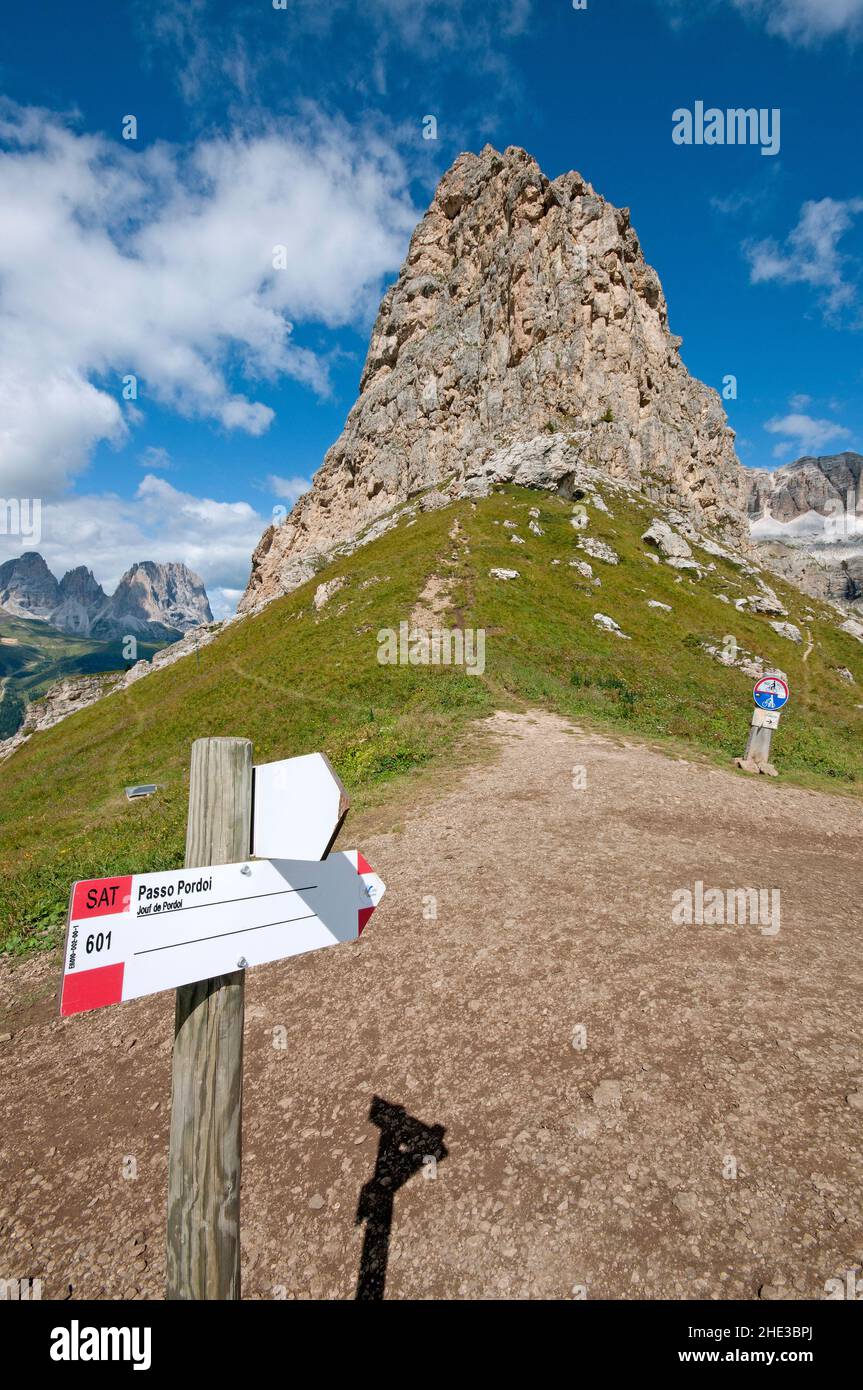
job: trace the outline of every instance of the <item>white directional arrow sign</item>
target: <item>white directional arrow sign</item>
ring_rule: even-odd
[[[257,766],[254,770],[254,797],[252,853],[261,858],[323,859],[347,812],[350,802],[346,790],[324,754],[315,753]]]
[[[296,955],[358,938],[386,888],[358,850],[335,853],[323,861],[267,860],[77,882],[72,889],[66,940],[60,1012],[65,1016],[230,973],[235,970]]]

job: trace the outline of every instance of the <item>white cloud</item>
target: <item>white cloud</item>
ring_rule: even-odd
[[[804,413],[792,413],[782,417],[775,417],[765,423],[764,428],[770,433],[787,437],[782,442],[776,445],[773,451],[774,457],[781,458],[794,449],[800,454],[819,454],[829,443],[851,439],[851,431],[831,420],[814,418]]]
[[[710,205],[716,210],[726,215],[735,216],[745,209],[753,207],[758,200],[755,195],[738,191],[726,196],[711,196]]]
[[[277,497],[288,502],[292,505],[306,492],[311,488],[312,483],[309,478],[298,476],[284,478],[271,473],[267,478],[267,487]]]
[[[774,239],[745,242],[743,250],[750,263],[750,278],[753,283],[776,281],[787,284],[802,283],[818,290],[822,306],[828,317],[835,317],[852,304],[856,296],[856,283],[847,273],[853,262],[851,257],[839,250],[839,241],[852,227],[855,217],[863,212],[863,198],[839,200],[826,197],[820,200],[809,200],[802,205],[798,222],[781,247]]]
[[[230,589],[222,587],[211,587],[207,589],[211,612],[215,621],[222,621],[235,613],[242,594],[243,590]]]
[[[778,35],[793,43],[809,46],[838,35],[846,35],[852,39],[859,38],[863,32],[863,0],[733,0],[735,7],[746,15],[765,22],[768,32]]]
[[[792,410],[799,411],[805,410],[812,402],[812,397],[804,393],[792,395],[789,399],[789,404],[792,408]]]
[[[796,45],[811,47],[829,39],[845,37],[853,42],[863,35],[863,0],[730,0],[732,7],[746,18],[764,25],[767,32]],[[659,0],[674,28],[712,14],[728,4],[729,0],[700,0],[696,7],[691,0]]]
[[[123,443],[150,400],[229,429],[260,435],[274,418],[271,407],[231,384],[239,373],[252,388],[287,374],[323,394],[329,389],[326,361],[293,341],[293,323],[303,321],[334,328],[364,321],[377,305],[382,279],[398,268],[417,215],[406,193],[402,164],[387,144],[308,111],[301,130],[212,138],[183,149],[160,144],[144,147],[75,132],[50,113],[3,104],[0,113],[0,495],[55,495],[86,463],[97,442]],[[137,405],[123,403],[121,378],[129,372],[137,377]],[[273,247],[284,246],[284,269],[274,269]]]
[[[266,105],[261,78],[277,68],[282,79],[287,72],[294,91],[302,91],[310,78],[317,94],[331,75],[309,60],[309,50],[302,41],[318,42],[329,67],[331,45],[339,38],[338,84],[384,93],[393,74],[401,79],[405,56],[427,61],[429,77],[469,62],[474,82],[480,75],[508,79],[509,73],[502,51],[506,43],[518,39],[528,28],[534,0],[498,0],[493,7],[478,6],[474,0],[376,0],[362,5],[353,0],[288,0],[284,10],[274,11],[269,0],[262,0],[253,13],[244,8],[234,15],[201,0],[152,0],[140,11],[139,30],[146,46],[163,45],[174,52],[171,68],[184,99],[198,109],[229,91],[245,104]]]
[[[211,43],[207,31],[207,0],[162,0],[157,4],[148,3],[140,17],[142,36],[145,41],[158,41],[175,49],[182,59],[172,66],[175,78],[185,99],[196,103],[208,87],[220,91],[226,82],[242,96],[247,96],[253,72],[245,39],[241,33],[221,34],[219,44]]]
[[[194,496],[172,487],[165,479],[149,474],[142,479],[133,499],[123,499],[114,494],[71,496],[42,506],[41,539],[24,543],[15,538],[0,535],[0,563],[27,550],[38,550],[57,577],[80,564],[88,566],[109,594],[132,563],[142,560],[182,561],[203,578],[216,618],[232,613],[248,579],[251,554],[268,522],[246,502],[224,503]]]
[[[163,446],[148,445],[138,457],[139,465],[149,470],[156,469],[170,469],[172,465],[169,453]]]

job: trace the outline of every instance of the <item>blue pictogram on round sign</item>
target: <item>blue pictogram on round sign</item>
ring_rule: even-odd
[[[785,680],[777,676],[766,676],[761,678],[756,682],[753,692],[753,696],[755,703],[759,708],[767,710],[779,710],[785,705],[789,697],[789,689]]]

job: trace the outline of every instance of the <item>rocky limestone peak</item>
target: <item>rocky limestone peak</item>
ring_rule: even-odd
[[[758,543],[763,559],[774,569],[815,597],[857,606],[863,603],[863,454],[847,451],[831,456],[805,456],[772,470],[748,470],[748,492],[746,503],[753,539]]]
[[[357,400],[308,492],[281,526],[268,528],[255,553],[250,583],[239,609],[245,612],[308,578],[311,558],[350,538],[395,506],[428,487],[445,487],[449,496],[479,495],[495,481],[511,479],[560,488],[581,464],[640,485],[654,500],[682,508],[697,522],[742,537],[746,486],[719,395],[691,377],[679,357],[680,339],[669,330],[667,308],[657,273],[645,262],[628,210],[612,207],[575,171],[550,181],[524,149],[486,147],[479,155],[462,153],[442,179],[426,214],[415,230],[397,281],[385,294],[375,321]]]
[[[108,640],[136,634],[158,641],[172,641],[190,629],[214,621],[202,579],[182,563],[137,562],[125,573],[112,596],[107,596],[90,569],[82,565],[68,571],[59,584],[40,553],[30,552],[0,565],[0,612],[23,618],[37,618],[62,631]]]
[[[90,605],[104,602],[106,598],[103,588],[96,580],[91,569],[82,565],[66,572],[59,584],[59,592],[61,599],[74,599],[84,604]]]
[[[49,625],[57,629],[82,635],[89,635],[95,618],[107,601],[106,594],[87,566],[78,566],[65,574],[58,587],[58,603],[48,616]]]
[[[807,455],[773,470],[750,470],[747,512],[754,518],[768,513],[779,523],[789,523],[811,511],[825,515],[829,509],[845,508],[849,492],[858,496],[863,489],[863,455],[848,450],[835,455],[816,457]]]
[[[145,561],[134,564],[123,576],[116,589],[93,625],[93,634],[102,637],[148,632],[152,633],[155,625],[174,632],[183,632],[213,619],[203,580],[184,564],[175,562],[163,563]]]
[[[36,552],[27,552],[0,565],[0,609],[13,616],[47,618],[58,602],[59,588],[57,581],[41,555]]]

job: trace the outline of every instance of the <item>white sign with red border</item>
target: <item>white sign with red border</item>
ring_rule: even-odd
[[[76,882],[72,889],[66,938],[60,1012],[66,1016],[221,975],[358,938],[386,888],[359,851],[336,852],[321,862],[290,859],[268,860]]]

